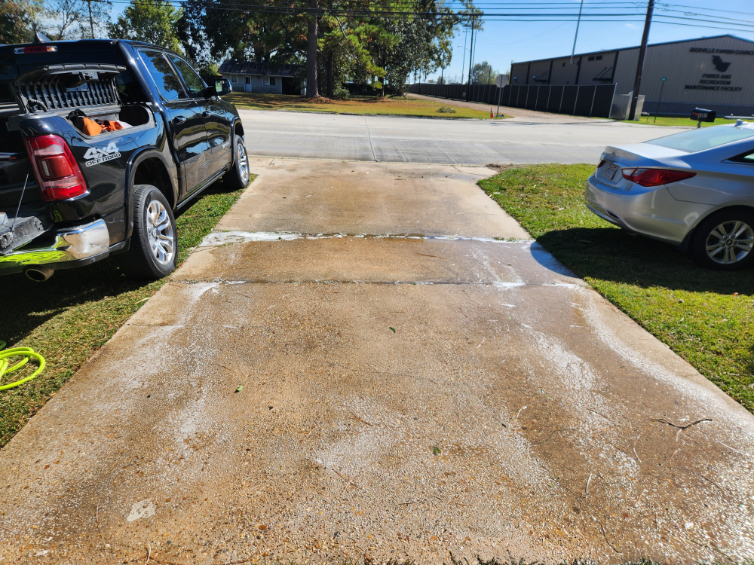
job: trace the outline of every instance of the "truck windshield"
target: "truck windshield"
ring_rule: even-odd
[[[724,125],[697,129],[672,135],[649,141],[647,143],[665,147],[689,153],[693,153],[709,149],[744,139],[754,137],[754,127],[738,127]]]

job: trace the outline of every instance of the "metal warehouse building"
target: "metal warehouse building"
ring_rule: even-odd
[[[645,96],[643,111],[651,113],[688,114],[696,106],[717,110],[718,115],[754,115],[754,42],[729,35],[721,35],[708,38],[653,44],[647,48],[640,93]],[[633,88],[639,51],[637,47],[574,55],[572,64],[569,56],[513,64],[511,70],[511,84],[527,85],[579,85],[616,84],[616,95],[631,93]]]

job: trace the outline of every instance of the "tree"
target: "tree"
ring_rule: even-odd
[[[0,44],[8,44],[28,42],[32,39],[33,27],[38,15],[41,11],[41,2],[33,0],[0,0]]]
[[[307,77],[306,96],[313,99],[319,95],[318,86],[318,67],[317,63],[318,43],[318,21],[319,17],[318,10],[318,0],[310,0],[309,5],[312,11],[309,14],[307,25]]]
[[[181,15],[181,10],[175,8],[166,0],[131,0],[130,6],[126,7],[123,14],[118,19],[116,23],[109,26],[110,37],[138,40],[162,46],[181,53],[180,44],[177,34],[177,23]]]
[[[388,21],[385,25],[386,30],[394,36],[394,41],[383,49],[384,55],[378,59],[386,71],[386,79],[392,91],[401,94],[408,78],[412,73],[429,74],[441,67],[447,67],[452,57],[452,39],[455,27],[460,21],[458,14],[445,6],[441,0],[420,0],[417,4],[416,11],[423,14],[415,17],[407,16]]]
[[[481,84],[485,85],[494,83],[495,78],[498,74],[487,61],[475,64],[472,68],[471,77],[472,84]]]
[[[260,63],[300,63],[307,48],[307,13],[283,10],[275,4],[275,0],[254,0],[259,7],[247,10],[239,10],[237,0],[189,0],[183,4],[182,15],[177,24],[178,36],[190,58],[202,65],[228,58],[254,61]]]
[[[103,36],[109,22],[109,14],[112,4],[109,0],[45,0],[44,7],[41,13],[41,26],[50,37],[57,40],[81,38],[93,38],[97,36]]]

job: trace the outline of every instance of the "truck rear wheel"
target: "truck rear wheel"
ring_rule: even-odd
[[[153,185],[137,185],[134,190],[133,201],[134,227],[129,252],[116,256],[120,268],[131,278],[155,280],[165,277],[175,270],[177,263],[178,246],[177,233],[174,215],[164,195]]]
[[[248,159],[243,138],[236,135],[234,138],[234,160],[232,168],[223,176],[223,183],[231,190],[236,190],[244,188],[248,185],[250,177]]]

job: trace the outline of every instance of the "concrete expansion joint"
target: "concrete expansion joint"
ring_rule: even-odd
[[[378,234],[318,233],[282,232],[211,231],[198,246],[202,248],[211,247],[217,247],[239,243],[258,242],[292,241],[294,240],[343,239],[347,238],[358,239],[416,240],[427,241],[468,241],[488,243],[534,243],[534,239],[465,236],[457,235],[431,235],[406,233],[388,234]]]
[[[320,284],[333,285],[403,285],[426,286],[470,286],[493,287],[504,289],[527,287],[548,287],[573,289],[588,288],[587,284],[561,283],[540,283],[484,281],[414,281],[394,280],[380,281],[358,280],[317,279],[289,280],[244,279],[192,278],[188,279],[173,280],[169,283],[185,285],[207,284],[218,285],[260,284],[279,285],[296,285],[309,284],[316,285]]]

